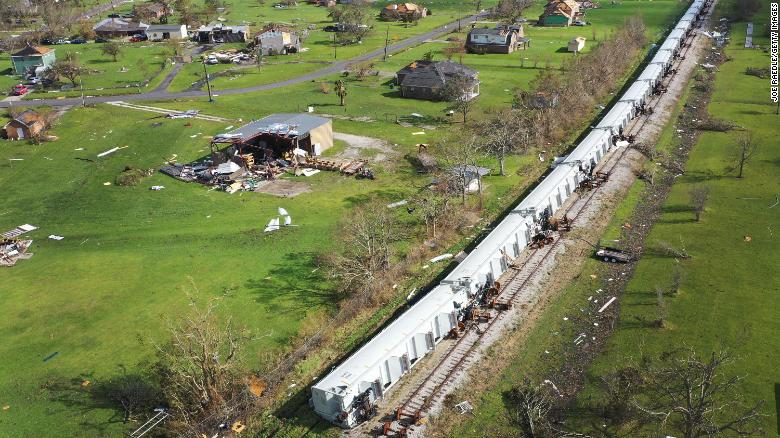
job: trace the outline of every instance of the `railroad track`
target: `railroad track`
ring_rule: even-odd
[[[404,429],[401,422],[405,419],[411,419],[413,423],[422,418],[442,394],[444,386],[462,373],[469,364],[477,359],[476,350],[480,343],[496,324],[508,317],[508,313],[503,311],[492,311],[489,321],[482,326],[478,323],[461,333],[459,338],[450,346],[438,364],[406,398],[404,402],[396,411],[396,422]],[[504,281],[504,287],[500,290],[497,300],[514,305],[520,304],[521,293],[540,273],[548,257],[553,254],[562,240],[559,234],[552,243],[541,248],[533,249],[522,266],[513,268],[510,275]],[[662,85],[667,86],[674,80],[697,35],[694,31],[687,36],[680,52],[671,65],[672,72],[660,81]],[[570,218],[574,224],[601,188],[597,187],[589,191],[585,198],[580,197],[570,204],[563,213],[568,216],[576,207],[576,213]],[[625,146],[619,153],[614,153],[597,167],[610,175],[622,161],[630,148]],[[650,118],[650,114],[644,114],[632,122],[627,130],[628,134],[637,135],[643,131]],[[658,106],[663,96],[663,92],[649,97],[648,102],[650,107]],[[701,28],[705,20],[696,21],[695,29]],[[532,270],[525,276],[520,275],[528,266]],[[712,4],[704,12],[708,14]]]

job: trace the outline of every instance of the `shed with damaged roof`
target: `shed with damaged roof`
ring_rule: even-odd
[[[470,31],[467,37],[466,46],[469,53],[497,53],[508,54],[513,52],[520,47],[521,39],[525,43],[523,25],[499,25],[494,28],[475,28]]]
[[[255,157],[255,161],[271,158],[281,158],[292,153],[296,149],[300,149],[313,156],[319,154],[333,146],[333,138],[332,121],[327,118],[307,114],[285,113],[271,115],[259,120],[251,122],[235,130],[214,137],[212,143],[212,153],[216,146],[228,144],[237,146],[236,152],[240,155],[251,154]]]

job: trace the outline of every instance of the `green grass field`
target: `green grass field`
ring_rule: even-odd
[[[708,110],[712,116],[732,121],[753,132],[760,148],[757,158],[746,167],[746,178],[741,180],[725,170],[734,162],[730,159],[735,133],[703,132],[690,157],[686,174],[678,178],[657,222],[645,243],[646,250],[622,299],[620,322],[604,353],[588,371],[591,380],[578,401],[584,407],[595,386],[595,377],[641,355],[656,355],[674,346],[689,346],[706,356],[711,351],[728,347],[739,359],[727,372],[745,376],[743,392],[749,402],[766,401],[762,425],[768,436],[779,433],[775,385],[780,379],[777,366],[778,352],[770,340],[777,337],[775,294],[780,288],[780,282],[774,272],[780,256],[774,233],[778,215],[773,206],[780,188],[776,177],[780,158],[775,139],[780,132],[773,104],[769,100],[769,81],[745,75],[745,67],[767,66],[770,60],[765,52],[741,48],[746,24],[738,23],[733,28],[732,45],[726,52],[733,60],[722,65],[716,76],[715,90]],[[579,278],[553,303],[530,333],[519,352],[488,391],[477,400],[474,418],[461,423],[450,432],[454,436],[505,435],[515,433],[507,415],[503,394],[529,375],[538,379],[558,363],[544,351],[557,349],[563,333],[569,334],[563,318],[598,288],[599,282],[590,279],[590,273],[600,277],[600,262],[588,259]],[[667,300],[669,329],[661,330],[636,321],[656,319],[655,288],[669,286],[677,264],[683,269],[684,280],[678,296]],[[643,183],[637,182],[623,202],[602,241],[619,238],[621,223],[631,220],[631,212],[642,194]],[[711,188],[707,209],[699,223],[694,221],[687,199],[690,188],[701,183]],[[677,242],[681,239],[693,258],[679,262],[652,251],[662,241]],[[663,151],[677,146],[678,139],[672,125],[668,125],[657,147]],[[577,412],[585,411],[574,407],[568,426],[577,430]],[[765,8],[754,19],[758,29],[768,15]],[[754,38],[754,44],[766,44],[766,38]],[[752,241],[746,242],[743,236],[752,236]]]
[[[8,191],[0,212],[1,230],[27,222],[42,227],[32,235],[34,257],[0,273],[6,316],[0,326],[7,335],[0,352],[16,360],[0,363],[0,404],[11,406],[0,415],[0,434],[12,429],[17,436],[47,436],[50,431],[69,436],[120,436],[130,428],[118,421],[114,410],[84,398],[80,391],[47,390],[58,382],[105,379],[150,358],[152,347],[137,340],[163,337],[164,317],[185,313],[188,293],[200,299],[220,297],[222,310],[260,337],[247,348],[246,368],[257,368],[273,352],[283,351],[308,314],[332,310],[335,299],[312,259],[315,254],[328,250],[337,221],[355,204],[375,194],[389,200],[403,199],[428,180],[416,174],[402,155],[416,150],[415,143],[432,141],[461,125],[431,123],[438,129],[398,126],[394,118],[417,112],[435,119],[444,117],[444,103],[402,99],[386,84],[387,78],[369,78],[364,81],[350,81],[346,108],[338,106],[338,96],[322,93],[316,82],[260,93],[218,96],[213,104],[201,99],[154,104],[177,109],[197,108],[208,114],[250,120],[275,112],[300,111],[312,104],[318,113],[373,117],[373,122],[335,120],[335,131],[379,137],[396,146],[397,159],[375,166],[380,178],[372,183],[323,173],[307,180],[313,191],[288,200],[254,193],[228,195],[156,174],[132,188],[109,185],[126,165],[152,168],[174,153],[184,162],[206,154],[208,136],[224,131],[226,126],[209,122],[155,119],[153,114],[104,106],[69,111],[52,130],[61,140],[36,146],[25,143],[4,143],[0,149],[0,183]],[[527,64],[519,67],[521,52],[508,57],[467,55],[463,61],[482,70],[483,86],[475,116],[486,107],[509,104],[513,87],[525,87],[538,71]],[[535,161],[532,157],[512,157],[507,164],[508,177],[487,177],[486,216],[495,215],[530,178],[517,170]],[[641,9],[652,35],[659,32],[679,6],[675,1],[636,2],[594,12],[605,17],[598,29],[613,29],[621,17]],[[290,211],[301,226],[268,237],[261,230],[280,205]],[[545,37],[531,35],[534,41],[551,41],[531,49],[561,59],[569,54],[556,53],[577,30],[563,29],[560,38],[544,28]],[[433,48],[442,48],[438,42],[405,51],[378,65],[382,72],[393,72]],[[129,146],[101,160],[96,154],[116,146]],[[45,239],[50,233],[66,236],[61,243]],[[168,187],[159,193],[147,189],[156,183]],[[495,168],[496,162],[485,159],[482,163]]]

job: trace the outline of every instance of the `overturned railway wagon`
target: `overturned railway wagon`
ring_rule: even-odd
[[[680,24],[659,50],[668,50],[669,54],[648,65],[637,80],[606,114],[598,124],[496,227],[433,289],[332,370],[312,387],[311,405],[319,415],[333,423],[346,428],[354,427],[371,415],[367,407],[377,402],[453,329],[457,327],[475,298],[501,276],[509,267],[508,259],[516,257],[530,244],[542,221],[558,212],[580,183],[591,176],[594,168],[615,145],[615,139],[636,115],[638,107],[645,103],[655,87],[659,84],[679,49],[685,34],[702,16],[707,5],[704,0],[696,0],[689,8]]]

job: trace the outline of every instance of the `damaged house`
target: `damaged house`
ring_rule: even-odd
[[[478,72],[461,64],[449,61],[427,61],[422,60],[413,62],[396,73],[396,83],[400,88],[402,97],[409,98],[433,100],[440,100],[442,92],[449,78],[460,76],[468,78],[470,82],[470,89],[464,91],[470,100],[479,95],[479,87]]]
[[[382,20],[393,21],[406,21],[404,22],[412,21],[426,17],[428,14],[428,9],[413,3],[399,3],[397,4],[390,4],[381,10],[380,17]]]
[[[570,26],[573,22],[580,14],[580,5],[574,0],[551,0],[545,7],[544,13],[539,17],[539,24],[545,26]]]
[[[301,47],[301,40],[297,33],[292,29],[288,27],[279,25],[270,25],[265,28],[254,38],[259,52],[261,56],[283,55],[300,52]]]
[[[202,26],[197,29],[195,37],[196,41],[201,44],[228,43],[238,42],[245,43],[250,37],[248,26],[230,26],[219,23],[206,26]]]
[[[149,27],[149,25],[139,21],[134,21],[117,18],[107,18],[96,24],[93,29],[96,35],[104,38],[115,37],[128,37],[137,34],[144,34]]]
[[[284,172],[297,169],[304,164],[311,168],[310,160],[333,146],[332,121],[327,118],[303,114],[284,113],[272,115],[250,123],[226,133],[216,135],[212,140],[210,158],[189,164],[175,164],[162,168],[161,172],[185,181],[194,181],[216,186],[221,186],[230,193],[237,190],[251,190],[263,181],[275,179]]]
[[[45,123],[43,117],[36,111],[28,109],[16,116],[3,127],[5,137],[8,139],[15,140],[29,139],[38,136],[45,129]]]
[[[522,43],[523,47],[527,41],[524,37],[524,31],[522,25],[513,25],[509,26],[503,25],[499,25],[494,28],[475,28],[470,31],[467,37],[466,48],[469,53],[495,53],[508,54],[513,52],[519,48]]]

